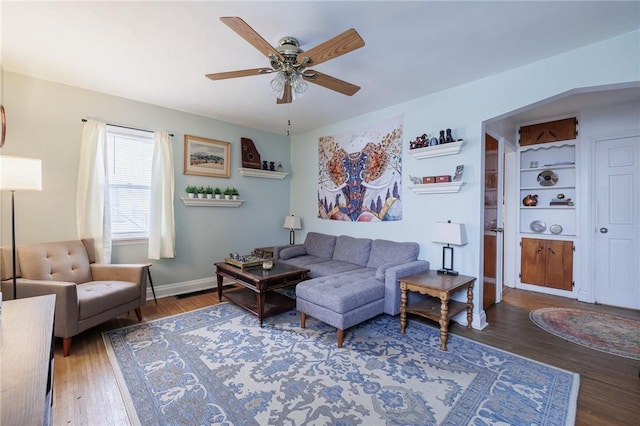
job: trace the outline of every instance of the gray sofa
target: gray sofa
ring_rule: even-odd
[[[419,252],[419,244],[412,242],[397,242],[379,239],[356,238],[342,235],[336,236],[309,231],[303,244],[274,248],[274,256],[277,261],[309,269],[309,279],[298,284],[296,288],[296,306],[301,315],[301,326],[305,328],[307,315],[317,319],[337,328],[337,339],[338,347],[342,347],[344,336],[344,330],[383,313],[398,315],[400,308],[400,297],[399,278],[429,270],[429,262],[417,259]],[[420,296],[410,292],[410,303]]]

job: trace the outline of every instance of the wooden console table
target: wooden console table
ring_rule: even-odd
[[[41,296],[7,301],[3,302],[0,323],[1,337],[0,344],[1,364],[0,403],[0,425],[52,425],[51,412],[53,385],[53,333],[55,302],[55,295]]]
[[[451,318],[466,309],[467,313],[467,327],[471,329],[473,304],[473,289],[475,277],[460,275],[455,276],[438,274],[435,270],[430,271],[405,277],[400,279],[401,295],[400,320],[401,334],[405,334],[406,322],[406,313],[412,313],[439,322],[440,326],[440,332],[441,350],[447,351],[448,325]],[[414,291],[431,297],[407,307],[407,291]],[[467,303],[450,300],[451,294],[467,289]]]

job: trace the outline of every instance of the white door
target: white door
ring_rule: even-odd
[[[595,252],[596,256],[595,297],[597,303],[639,309],[640,303],[640,223],[640,136],[596,141],[596,245]]]

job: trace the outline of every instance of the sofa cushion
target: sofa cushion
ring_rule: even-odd
[[[339,274],[350,271],[358,270],[363,268],[362,266],[352,263],[334,260],[324,262],[312,264],[305,266],[311,271],[307,274],[311,278]]]
[[[371,248],[372,239],[362,238],[358,238],[342,235],[337,237],[333,254],[333,260],[338,260],[352,263],[363,266],[367,264]]]
[[[336,236],[313,232],[309,232],[305,238],[304,247],[309,255],[315,256],[329,260],[332,259],[336,240]]]
[[[87,252],[82,241],[70,241],[45,243],[22,246],[17,248],[17,256],[23,278],[34,280],[50,280],[79,283],[83,283],[92,280]]]
[[[323,263],[327,261],[327,259],[309,255],[302,255],[304,256],[293,257],[282,262],[284,263],[295,266],[303,268],[308,268],[312,265],[319,263]]]
[[[79,319],[82,320],[94,316],[118,306],[124,305],[137,299],[140,297],[140,288],[136,283],[124,281],[93,281],[76,286],[77,290],[79,309]]]
[[[321,306],[339,314],[345,313],[368,303],[384,298],[385,289],[383,284],[374,280],[363,280],[354,282],[349,279],[336,279],[336,277],[328,276],[305,281],[297,285],[296,290],[296,298],[311,301],[315,304]]]
[[[373,268],[378,268],[384,265],[391,263],[397,264],[410,262],[416,260],[419,254],[419,244],[412,242],[396,242],[387,240],[377,239],[372,242],[371,251],[367,266]]]
[[[278,257],[283,260],[286,260],[295,257],[306,255],[307,253],[306,249],[301,245],[295,245],[293,246],[284,248],[279,251]]]

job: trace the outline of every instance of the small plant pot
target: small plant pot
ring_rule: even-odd
[[[198,198],[203,199],[204,199],[206,194],[198,194]]]
[[[228,200],[232,197],[230,195],[226,195],[224,196],[225,200]]]
[[[221,194],[214,194],[214,198],[217,200],[221,199]]]
[[[193,193],[188,193],[187,196],[188,194],[188,198],[194,198],[195,196],[195,194]]]
[[[238,195],[233,195],[232,198],[234,200],[238,200],[239,195],[238,197]]]

